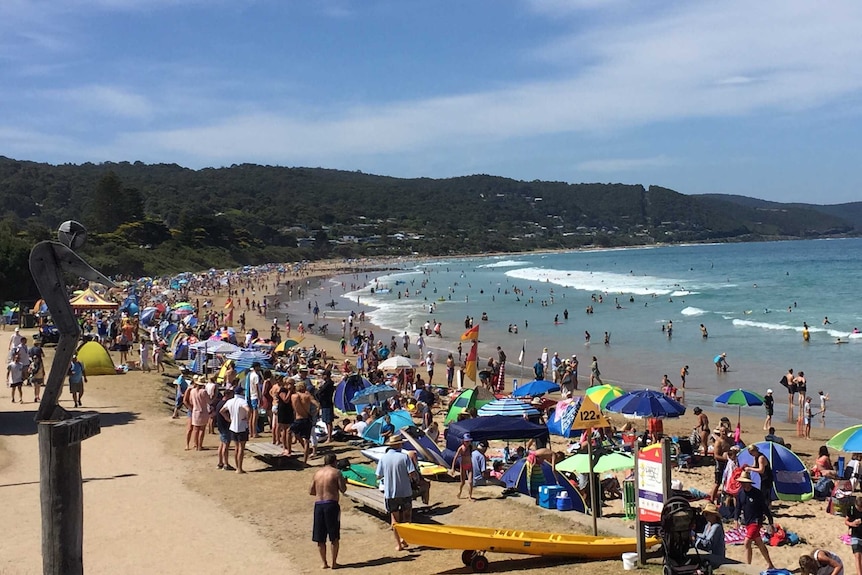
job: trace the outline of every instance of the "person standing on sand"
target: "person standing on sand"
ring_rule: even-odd
[[[236,474],[241,474],[245,473],[242,466],[244,457],[245,447],[249,437],[248,429],[249,411],[242,387],[237,387],[233,398],[227,401],[220,411],[220,414],[229,422],[230,438],[236,444],[235,451]]]
[[[469,433],[465,433],[462,439],[462,443],[456,452],[452,462],[451,471],[454,475],[456,461],[459,465],[459,474],[460,482],[459,486],[458,499],[461,499],[465,482],[469,482],[468,491],[468,498],[473,501],[472,493],[473,479],[472,454],[473,449],[472,444],[472,438]]]
[[[401,551],[407,548],[407,543],[400,538],[394,529],[394,525],[398,523],[410,522],[412,518],[412,486],[411,481],[417,477],[417,471],[411,459],[401,451],[402,445],[402,439],[400,435],[396,435],[389,438],[386,444],[388,448],[378,463],[376,473],[377,479],[383,479],[385,507],[391,515],[391,522],[393,526],[393,533],[396,540],[396,550]]]
[[[339,502],[340,494],[346,492],[346,479],[336,467],[337,458],[335,454],[330,452],[324,456],[324,466],[315,472],[309,492],[315,498],[313,518],[312,541],[316,542],[323,563],[322,568],[330,568],[330,564],[327,562],[326,541],[328,536],[331,547],[331,568],[335,569],[338,567],[337,559],[340,545],[340,507]]]
[[[794,382],[796,385],[796,390],[798,394],[798,400],[800,411],[803,410],[806,401],[807,395],[807,380],[805,376],[803,371],[799,370],[798,375],[794,378]]]
[[[744,545],[747,564],[751,564],[752,556],[752,545],[756,545],[767,563],[767,569],[775,569],[770,557],[769,552],[764,543],[760,532],[765,512],[765,502],[760,490],[754,487],[749,472],[743,472],[738,479],[741,489],[738,495],[738,504],[735,509],[734,515],[738,527],[745,526],[745,534]]]
[[[218,463],[217,468],[231,471],[236,469],[229,464],[229,452],[231,440],[230,423],[221,412],[226,403],[234,397],[234,392],[233,387],[229,386],[224,388],[222,398],[216,406],[216,424],[219,434]]]
[[[703,455],[708,455],[708,443],[710,430],[709,427],[709,420],[707,414],[699,406],[694,408],[693,412],[698,418],[695,429],[698,434],[699,440],[699,447],[703,449]]]
[[[327,369],[322,372],[323,382],[318,391],[318,399],[320,407],[320,417],[326,427],[327,435],[327,443],[332,442],[332,437],[334,418],[334,403],[335,383],[331,376],[331,371]]]
[[[768,430],[772,425],[772,418],[774,414],[774,405],[773,390],[768,388],[766,394],[764,397],[764,405],[766,413],[766,416],[763,427],[763,430]]]
[[[856,566],[856,575],[862,575],[862,496],[856,496],[853,506],[849,509],[845,520],[845,524],[850,531],[852,551]]]
[[[183,406],[183,399],[191,381],[188,378],[192,372],[187,368],[183,368],[180,374],[174,382],[176,389],[175,407],[172,415],[172,419],[176,419],[179,415],[179,411]]]
[[[310,439],[313,432],[312,405],[319,409],[319,404],[309,392],[306,384],[303,380],[296,384],[296,391],[291,398],[292,405],[296,419],[290,427],[291,432],[296,436],[299,442],[303,446],[304,452],[304,456],[303,463],[307,463],[311,447],[311,443]]]
[[[210,420],[210,403],[211,399],[204,386],[205,380],[203,376],[196,376],[193,382],[193,387],[188,394],[188,403],[186,406],[191,413],[191,422],[193,429],[194,449],[198,451],[203,450],[203,442],[207,425]]]
[[[715,439],[713,456],[715,464],[714,477],[714,486],[711,492],[710,497],[712,501],[717,501],[721,486],[723,481],[724,473],[729,461],[728,455],[731,445],[724,428],[720,427],[714,431]],[[706,454],[706,447],[704,451]]]
[[[258,438],[258,410],[260,405],[261,381],[261,366],[260,362],[254,361],[246,379],[246,387],[248,399],[248,404],[250,416],[249,420],[250,438]]]

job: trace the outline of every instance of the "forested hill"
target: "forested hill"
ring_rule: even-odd
[[[785,211],[790,209],[811,210],[844,219],[858,230],[862,231],[862,202],[853,202],[838,204],[824,205],[801,203],[780,203],[737,195],[717,194],[692,196],[698,198],[706,198],[733,203],[763,211]]]
[[[669,242],[758,240],[779,237],[812,237],[855,233],[854,225],[839,214],[827,214],[813,206],[792,206],[779,210],[765,210],[710,196],[688,196],[657,186],[521,181],[485,175],[440,179],[403,179],[327,169],[275,167],[243,164],[227,168],[192,170],[174,164],[112,163],[55,166],[0,157],[0,243],[0,285],[8,286],[34,242],[51,236],[59,223],[70,218],[82,221],[92,233],[84,254],[108,274],[154,275],[184,270],[325,257],[406,254],[434,255]]]

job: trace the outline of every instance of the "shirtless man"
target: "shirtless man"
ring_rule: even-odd
[[[311,406],[315,404],[319,410],[319,405],[316,399],[308,392],[307,387],[304,381],[299,381],[296,386],[296,392],[291,398],[292,405],[295,415],[295,421],[291,424],[290,429],[304,449],[304,457],[303,462],[307,464],[311,445],[310,438],[313,429],[313,422],[311,416]]]
[[[324,569],[331,567],[327,561],[326,542],[327,536],[331,542],[332,558],[331,568],[338,568],[337,560],[340,540],[340,510],[339,501],[340,493],[346,492],[346,479],[336,467],[336,455],[332,453],[327,453],[324,458],[324,466],[315,472],[310,489],[309,494],[316,497],[314,508],[314,518],[312,539],[318,546]]]
[[[695,407],[694,412],[698,417],[697,430],[700,437],[700,447],[703,451],[703,455],[708,455],[709,425],[709,420],[707,414],[699,407]]]
[[[685,388],[686,381],[686,377],[689,373],[689,366],[685,364],[680,370],[681,388]]]
[[[716,502],[720,489],[725,469],[728,463],[728,453],[732,444],[727,437],[727,431],[722,427],[715,430],[715,436],[714,451],[713,455],[715,463],[715,472],[714,479],[715,483],[711,493],[711,500]]]

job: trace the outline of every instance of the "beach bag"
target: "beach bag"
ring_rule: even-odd
[[[786,542],[786,532],[781,526],[776,524],[775,529],[769,541],[769,545],[775,547],[782,545]]]
[[[816,499],[821,500],[826,499],[831,497],[834,486],[834,482],[830,479],[825,477],[820,477],[817,481],[814,487],[814,494]]]
[[[724,490],[727,494],[732,495],[736,495],[741,488],[741,484],[738,480],[741,475],[743,471],[741,467],[736,467],[732,472],[725,485]]]

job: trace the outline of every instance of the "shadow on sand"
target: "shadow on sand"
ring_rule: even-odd
[[[0,435],[18,436],[37,435],[37,424],[34,419],[36,414],[35,407],[33,410],[0,413]],[[139,414],[131,412],[113,412],[109,413],[100,413],[100,426],[103,428],[132,423],[138,419]],[[69,411],[70,417],[87,414],[96,413],[91,411]]]

